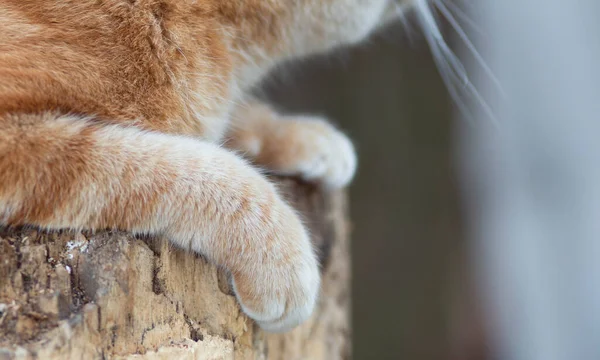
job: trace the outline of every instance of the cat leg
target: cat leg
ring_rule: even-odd
[[[320,279],[317,261],[307,233],[297,214],[282,200],[275,187],[258,172],[235,154],[211,144],[184,137],[142,131],[137,128],[103,124],[79,117],[52,114],[34,115],[0,115],[0,225],[16,226],[28,224],[47,229],[119,229],[141,234],[164,236],[180,248],[201,253],[211,261],[226,268],[231,274],[236,295],[244,311],[268,331],[284,331],[292,328],[307,318],[313,311],[318,294]]]
[[[349,139],[324,119],[314,116],[282,116],[266,105],[253,100],[239,104],[232,115],[232,122],[227,141],[227,146],[240,152],[258,164],[277,174],[298,176],[306,180],[318,182],[328,188],[339,188],[348,184],[353,177],[356,170],[357,160],[353,145]]]

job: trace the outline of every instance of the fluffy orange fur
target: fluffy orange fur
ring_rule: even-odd
[[[244,151],[251,159],[281,174],[298,175],[334,188],[344,186],[352,179],[357,161],[350,141],[322,119],[307,117],[285,117],[245,97],[245,92],[279,61],[360,40],[372,30],[393,4],[382,0],[0,0],[0,225],[33,225],[48,229],[120,229],[137,233],[165,236],[178,246],[201,253],[231,272],[234,289],[244,311],[268,331],[287,331],[310,316],[318,296],[319,280],[318,265],[307,234],[297,215],[281,198],[274,186],[242,158],[219,146],[227,137],[229,146]]]

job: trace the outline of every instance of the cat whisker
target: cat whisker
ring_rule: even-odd
[[[452,1],[446,0],[441,0],[442,3],[461,21],[467,25],[473,30],[477,32],[480,35],[485,36],[485,32],[481,28],[467,13]]]
[[[406,16],[408,5],[406,4],[395,4],[394,8],[395,8],[396,15],[404,29],[406,35],[410,44],[413,45],[414,43],[414,30]]]
[[[486,73],[493,82],[496,87],[502,92],[502,88],[499,81],[496,77],[493,72],[489,67],[477,49],[461,26],[452,13],[446,5],[451,3],[443,0],[433,0],[437,8],[447,20],[467,47],[467,48],[475,58],[476,60]]]
[[[470,120],[475,117],[474,112],[468,104],[466,98],[474,98],[475,102],[480,106],[484,114],[495,124],[496,120],[494,113],[489,105],[471,81],[464,66],[458,57],[448,45],[441,32],[434,12],[428,0],[416,0],[415,5],[426,39],[429,44],[436,63],[440,71],[441,76],[447,87],[450,95],[465,118]],[[467,46],[471,46],[473,51],[475,48],[470,41],[448,8],[440,5],[438,0],[434,0],[433,4],[439,9],[441,14],[445,16],[457,32],[463,41],[468,41]],[[487,69],[489,69],[484,61],[483,65]],[[484,60],[479,55],[478,61]]]

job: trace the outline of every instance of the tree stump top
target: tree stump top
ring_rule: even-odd
[[[288,199],[304,217],[320,255],[323,274],[322,290],[317,310],[311,319],[293,331],[285,334],[266,334],[242,313],[230,289],[227,274],[197,255],[175,249],[166,241],[159,239],[142,239],[123,232],[44,232],[33,229],[0,229],[0,359],[314,359],[344,359],[350,356],[348,226],[346,212],[346,199],[343,193],[324,194],[312,186],[281,178],[278,183]]]

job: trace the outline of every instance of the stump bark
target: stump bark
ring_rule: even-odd
[[[349,282],[350,265],[346,198],[343,192],[324,194],[314,187],[288,179],[279,179],[280,186],[288,199],[303,215],[312,235],[322,263],[323,282],[318,307],[311,319],[297,329],[285,334],[269,334],[262,331],[242,313],[230,288],[227,274],[197,255],[174,249],[165,240],[137,238],[127,233],[113,232],[79,233],[66,231],[46,232],[33,229],[0,229],[0,359],[283,359],[350,359]]]

